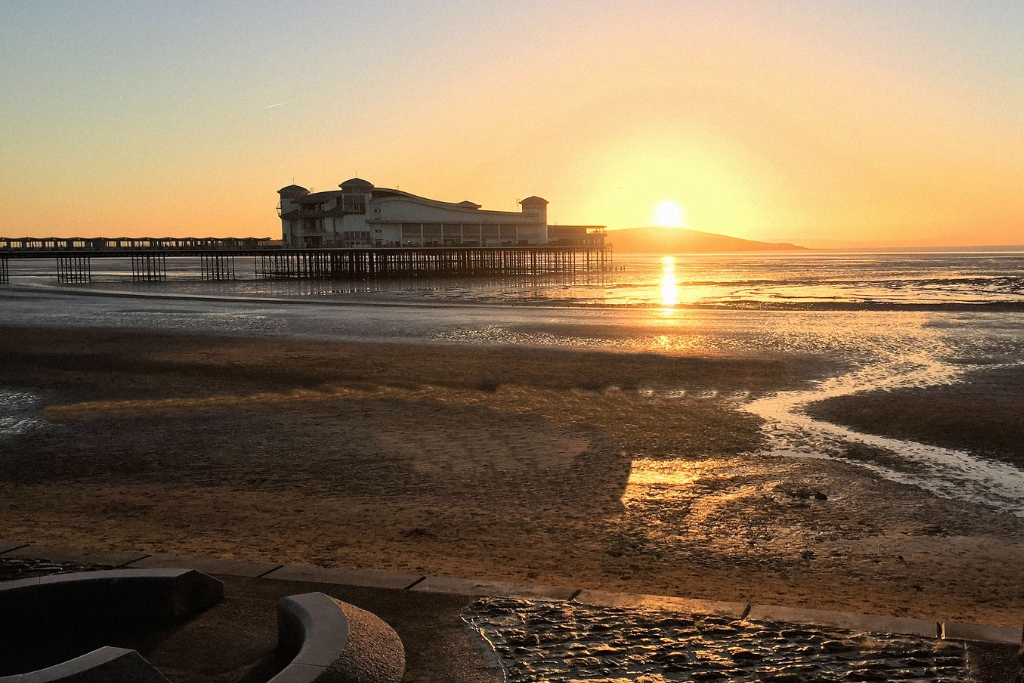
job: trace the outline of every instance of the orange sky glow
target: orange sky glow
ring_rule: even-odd
[[[690,228],[750,239],[828,246],[899,246],[1004,245],[1024,243],[1024,7],[1014,2],[664,2],[454,2],[131,3],[14,1],[0,5],[0,234],[7,236],[280,236],[275,190],[294,181],[320,191],[358,174],[374,183],[444,200],[472,200],[489,209],[517,210],[516,200],[534,194],[550,200],[549,221],[626,228],[654,224],[659,203],[675,202]]]

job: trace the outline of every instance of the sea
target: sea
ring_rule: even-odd
[[[0,285],[0,328],[13,325],[154,330],[275,338],[555,347],[627,353],[692,354],[787,354],[826,359],[838,370],[800,390],[757,396],[747,394],[707,397],[727,401],[764,419],[767,454],[795,457],[846,459],[851,443],[890,451],[912,467],[892,467],[883,462],[847,461],[883,478],[916,486],[946,498],[982,504],[1013,515],[1024,516],[1024,470],[976,453],[863,433],[808,416],[803,408],[814,401],[866,391],[957,384],[977,370],[1024,365],[1024,251],[876,253],[814,251],[707,255],[616,255],[611,272],[537,278],[346,281],[270,281],[256,279],[251,259],[237,258],[235,282],[203,282],[197,259],[169,258],[167,282],[132,283],[128,261],[94,260],[91,284],[59,285],[52,260],[10,261],[10,284]],[[0,387],[0,444],[32,430],[48,428],[42,417],[43,398],[20,387]],[[687,398],[687,386],[662,391],[667,400]]]

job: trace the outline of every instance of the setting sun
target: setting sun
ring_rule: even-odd
[[[683,211],[679,204],[671,200],[663,200],[655,207],[654,214],[654,224],[659,227],[684,227],[685,221]]]

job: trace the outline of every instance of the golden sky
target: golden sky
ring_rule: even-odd
[[[817,244],[1024,244],[1024,2],[759,1],[519,2],[63,2],[8,0],[0,5],[0,234],[7,236],[280,236],[276,190],[292,182],[323,191],[356,174],[374,183],[448,201],[472,200],[492,209],[517,210],[516,200],[534,194],[550,200],[549,221],[625,228],[653,224],[659,202],[679,204],[686,227],[751,239]]]

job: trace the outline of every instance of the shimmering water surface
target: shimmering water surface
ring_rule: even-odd
[[[50,261],[11,263],[11,285],[0,287],[0,324],[156,329],[270,337],[551,346],[630,352],[689,353],[786,353],[826,357],[844,370],[808,389],[752,398],[741,394],[727,399],[764,418],[770,451],[782,455],[841,457],[851,442],[893,451],[917,467],[894,470],[880,464],[856,462],[891,480],[914,484],[942,496],[984,503],[1024,517],[1024,472],[965,452],[859,433],[808,417],[801,409],[814,400],[882,388],[922,387],[959,382],[971,370],[1024,363],[1024,253],[962,254],[816,254],[617,258],[615,273],[562,279],[482,280],[415,280],[359,283],[242,281],[204,284],[189,259],[169,262],[173,269],[167,283],[131,283],[124,264],[98,262],[92,285],[56,285]],[[26,428],[24,402],[34,400],[9,392],[0,395],[0,435]],[[687,388],[680,386],[667,395],[684,396]],[[244,277],[244,260],[239,258],[237,272]]]
[[[266,281],[255,279],[253,258],[236,258],[236,282],[202,283],[198,258],[168,258],[168,283],[131,283],[131,268],[128,259],[93,260],[92,284],[75,286],[100,291],[285,298],[314,296],[335,301],[410,301],[507,303],[640,307],[693,306],[727,307],[804,306],[910,306],[972,304],[998,304],[1024,307],[1024,252],[874,254],[809,252],[805,253],[662,256],[618,256],[614,272],[551,278],[477,279],[432,279],[352,282]],[[53,260],[11,261],[12,283],[39,286],[55,283]]]

